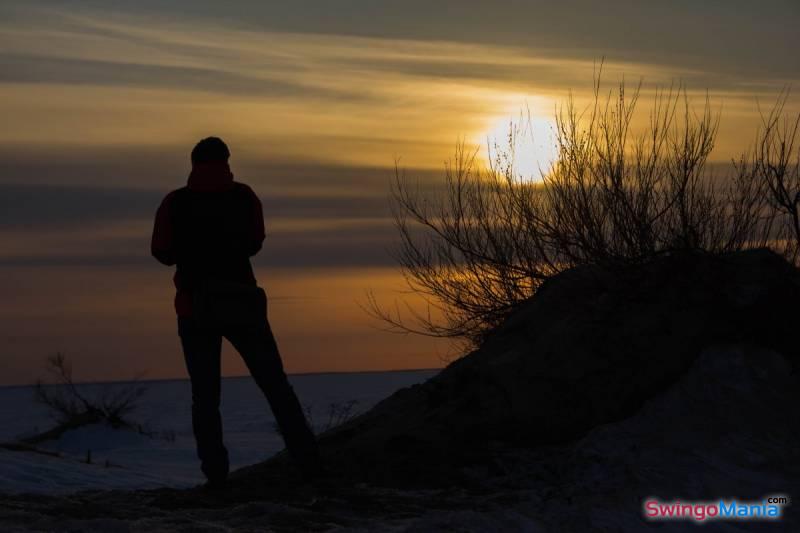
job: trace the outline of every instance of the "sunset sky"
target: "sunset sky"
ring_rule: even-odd
[[[172,304],[171,271],[149,257],[152,218],[163,194],[186,183],[191,146],[203,136],[218,135],[230,145],[232,172],[262,197],[267,229],[265,249],[254,259],[258,278],[270,296],[270,317],[289,372],[437,367],[453,352],[448,343],[381,332],[359,306],[368,288],[390,303],[404,286],[389,252],[396,239],[386,201],[395,160],[423,180],[436,180],[459,139],[481,145],[527,107],[543,133],[552,122],[554,107],[572,92],[580,104],[588,98],[597,61],[605,57],[604,79],[644,80],[644,103],[657,85],[684,82],[693,98],[702,99],[707,91],[723,116],[714,161],[725,162],[748,146],[759,120],[757,104],[768,107],[786,86],[800,90],[800,2],[750,0],[645,2],[636,0],[535,2],[313,0],[292,2],[130,1],[45,2],[25,0],[0,3],[0,309],[0,384],[27,384],[41,374],[45,356],[61,350],[73,359],[78,380],[185,377]],[[229,375],[245,374],[243,363],[227,348],[223,370]],[[788,106],[798,109],[796,93]]]

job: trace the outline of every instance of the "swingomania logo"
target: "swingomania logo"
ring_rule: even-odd
[[[707,520],[778,520],[782,517],[784,508],[789,504],[789,497],[780,495],[764,497],[761,501],[744,501],[736,499],[722,499],[714,501],[686,501],[676,500],[665,502],[653,497],[645,499],[643,503],[644,516],[649,520],[692,520],[698,522],[703,522]]]

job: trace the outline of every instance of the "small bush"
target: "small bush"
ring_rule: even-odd
[[[313,405],[304,405],[303,408],[307,423],[316,436],[321,434],[348,421],[355,416],[358,404],[358,400],[351,400],[340,402],[332,402],[328,404],[327,409],[322,420],[315,422],[314,413]],[[280,429],[276,422],[274,425],[275,430],[280,434]]]
[[[36,401],[48,407],[56,420],[57,426],[50,430],[25,439],[26,443],[32,444],[56,438],[67,430],[95,423],[105,423],[114,428],[128,428],[148,435],[154,433],[129,419],[130,415],[137,409],[139,399],[144,395],[147,389],[136,382],[126,386],[119,386],[115,392],[108,391],[93,398],[86,397],[74,383],[71,364],[63,353],[57,353],[46,360],[47,370],[51,377],[51,382],[46,384],[42,379],[37,381],[34,391]]]

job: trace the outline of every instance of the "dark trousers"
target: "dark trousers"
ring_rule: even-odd
[[[319,460],[315,438],[306,421],[302,408],[285,374],[277,345],[268,322],[259,327],[249,326],[229,326],[217,328],[195,322],[191,317],[178,317],[178,328],[192,388],[192,415],[193,429],[202,470],[210,481],[224,480],[229,470],[228,454],[223,442],[222,423],[220,413],[221,347],[222,337],[228,339],[244,360],[253,378],[268,400],[291,458],[303,471],[316,469]]]

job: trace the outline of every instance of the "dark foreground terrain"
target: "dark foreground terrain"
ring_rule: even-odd
[[[800,495],[799,346],[800,273],[781,258],[768,251],[749,251],[726,256],[686,255],[662,258],[643,268],[613,274],[598,268],[577,268],[551,279],[476,351],[457,361],[425,383],[398,392],[368,412],[325,434],[320,442],[331,473],[315,483],[303,483],[281,456],[235,473],[227,490],[96,491],[66,496],[5,495],[0,502],[0,530],[135,531],[295,531],[597,531],[685,531],[688,521],[651,523],[643,519],[642,504],[647,496],[664,500],[760,500],[769,495]],[[705,521],[703,531],[800,531],[800,512],[791,503],[780,522]]]

